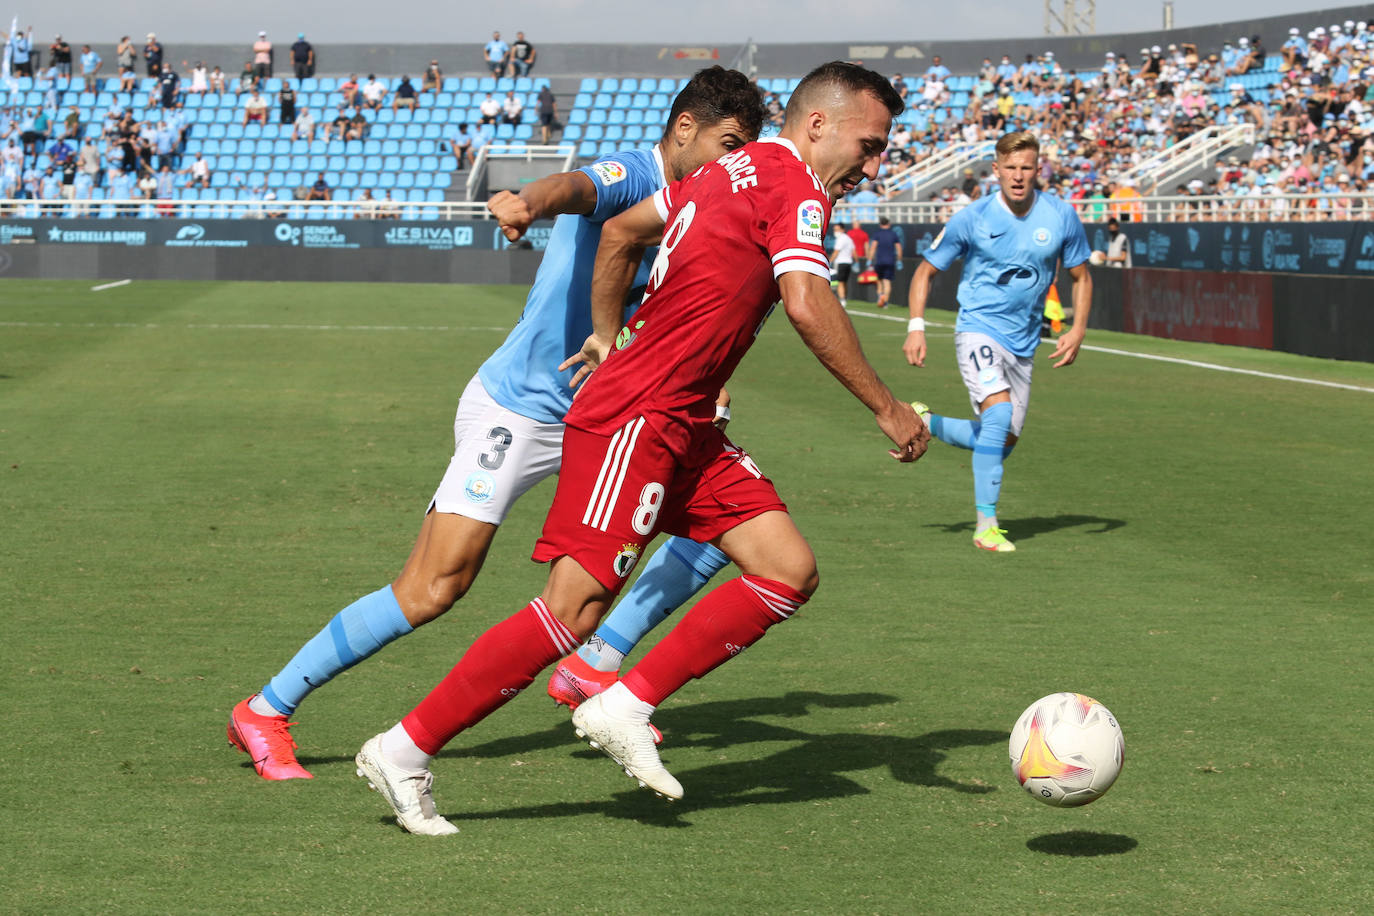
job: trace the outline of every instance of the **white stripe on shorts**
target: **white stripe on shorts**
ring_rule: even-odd
[[[584,515],[582,523],[606,532],[612,511],[619,494],[638,435],[644,423],[643,416],[633,420],[613,436]]]

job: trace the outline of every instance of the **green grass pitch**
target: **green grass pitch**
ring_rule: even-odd
[[[4,711],[0,911],[44,913],[653,912],[884,913],[1350,913],[1374,910],[1370,810],[1374,572],[1367,532],[1374,481],[1374,394],[1086,351],[1072,368],[1051,371],[1042,351],[1027,431],[1007,466],[1001,513],[1019,552],[995,557],[972,548],[969,455],[936,443],[917,465],[897,465],[867,412],[827,376],[778,312],[735,377],[733,434],[775,481],[818,554],[823,585],[798,618],[661,708],[665,762],[687,787],[684,803],[666,806],[575,740],[567,717],[536,687],[450,746],[435,765],[438,805],[463,831],[444,840],[406,836],[352,771],[358,745],[405,714],[481,630],[521,607],[544,583],[528,556],[553,490],[548,481],[516,507],[472,593],[448,615],[339,678],[302,705],[296,734],[313,782],[263,783],[223,738],[228,708],[256,689],[340,607],[395,576],[450,453],[452,412],[463,385],[517,317],[523,290],[491,287],[148,283],[92,292],[90,283],[4,281],[0,288],[0,690]],[[1007,731],[1032,699],[1062,689],[1093,694],[1118,714],[1127,741],[1127,767],[1107,797],[1079,811],[1044,808],[1015,785],[1006,756]],[[867,353],[897,392],[959,417],[969,410],[953,359],[948,315],[935,314],[928,369],[905,366],[900,322],[855,317]],[[1092,332],[1088,344],[1374,388],[1374,366]]]

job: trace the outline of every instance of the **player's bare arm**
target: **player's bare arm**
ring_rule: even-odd
[[[605,223],[594,264],[591,291],[593,330],[580,352],[569,357],[558,368],[562,371],[580,363],[580,367],[570,381],[570,387],[577,387],[607,356],[624,321],[624,303],[646,249],[660,241],[665,225],[652,198],[647,198]]]
[[[1072,297],[1074,311],[1072,327],[1057,340],[1055,348],[1050,357],[1053,369],[1070,365],[1075,361],[1086,332],[1087,323],[1092,301],[1092,280],[1086,263],[1067,269],[1074,281]]]
[[[915,461],[925,452],[930,434],[911,405],[896,398],[878,376],[864,355],[851,320],[840,306],[825,279],[804,271],[792,271],[782,275],[778,280],[785,312],[807,346],[833,376],[873,412],[880,428],[898,447],[888,453],[902,462]]]
[[[534,220],[566,214],[586,214],[592,212],[597,202],[596,190],[591,178],[583,171],[572,171],[547,176],[526,186],[518,195],[503,190],[491,197],[487,205],[488,210],[496,217],[506,238],[511,241],[516,241],[523,236]]]
[[[938,271],[927,261],[922,261],[914,273],[909,290],[909,315],[911,319],[920,319],[923,325],[925,311],[933,278]],[[909,331],[903,346],[903,351],[910,365],[923,367],[927,349],[926,336],[923,328]]]

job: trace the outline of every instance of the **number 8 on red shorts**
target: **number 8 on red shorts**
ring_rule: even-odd
[[[564,434],[562,465],[555,497],[532,558],[543,563],[568,554],[612,593],[619,593],[651,539],[661,531],[704,542],[757,515],[770,510],[787,511],[770,480],[763,475],[749,455],[712,427],[719,444],[705,464],[694,467],[683,466],[644,417],[637,417],[610,436],[567,427]]]

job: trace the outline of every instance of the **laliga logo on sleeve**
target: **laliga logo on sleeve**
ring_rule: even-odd
[[[818,201],[810,200],[804,202],[799,206],[797,214],[797,237],[798,241],[818,245],[823,245],[823,232],[824,210]]]
[[[627,177],[627,170],[619,161],[609,160],[592,164],[591,168],[596,174],[603,185],[609,186],[623,180]]]

